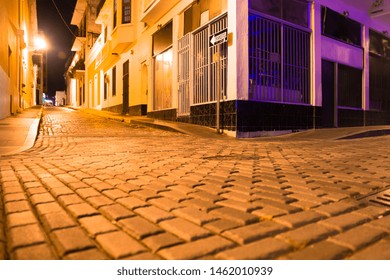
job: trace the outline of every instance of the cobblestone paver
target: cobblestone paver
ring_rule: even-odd
[[[65,108],[47,108],[44,113],[39,136],[33,148],[19,154],[0,157],[0,259],[390,259],[390,209],[377,205],[368,205],[358,198],[390,187],[390,175],[389,136],[364,139],[348,140],[290,139],[285,137],[249,140],[202,138],[117,122]]]

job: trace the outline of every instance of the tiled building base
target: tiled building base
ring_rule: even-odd
[[[322,117],[322,107],[306,105],[300,105],[236,100],[220,102],[220,128],[224,130],[233,131],[237,131],[238,134],[265,131],[293,131],[317,128],[323,128]],[[152,112],[148,112],[148,117],[166,120],[183,122],[212,127],[216,127],[216,103],[211,103],[190,107],[190,116],[177,116],[177,109],[172,109]],[[380,112],[338,108],[338,127],[346,127],[370,125],[381,125],[390,124],[390,112]]]

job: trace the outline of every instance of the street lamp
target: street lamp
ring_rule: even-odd
[[[34,45],[32,49],[33,49],[34,55],[40,56],[39,70],[40,80],[40,90],[38,98],[38,100],[36,100],[36,94],[35,97],[36,104],[42,104],[44,87],[44,72],[43,67],[44,61],[43,56],[45,51],[46,61],[47,63],[47,50],[48,46],[46,41],[44,37],[40,36],[36,36],[35,38],[34,36]]]
[[[35,37],[34,40],[34,47],[38,50],[43,50],[47,49],[47,44],[46,40],[42,37]]]

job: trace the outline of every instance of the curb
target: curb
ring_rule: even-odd
[[[146,121],[136,120],[131,117],[122,116],[122,115],[119,116],[101,113],[96,113],[92,110],[85,110],[73,107],[67,107],[73,110],[84,111],[84,112],[92,115],[97,116],[110,120],[127,123],[129,124],[138,125],[142,126],[149,127],[166,131],[175,132],[183,134],[189,134],[185,132],[185,131],[162,124],[156,124],[154,120]],[[103,111],[98,111],[101,112]]]
[[[40,124],[41,122],[43,112],[43,108],[42,105],[38,113],[38,114],[31,125],[25,141],[23,145],[20,149],[20,151],[24,151],[29,149],[33,147],[38,136]]]
[[[153,123],[155,122],[145,122],[137,120],[130,120],[130,124],[134,124],[144,126],[149,127],[166,131],[175,132],[183,134],[189,134],[185,132],[175,128],[169,126]]]
[[[185,128],[180,127],[180,123],[176,122],[162,121],[153,118],[143,119],[138,116],[122,116],[124,115],[106,113],[103,111],[73,107],[68,106],[69,109],[80,111],[96,116],[110,120],[152,128],[170,132],[179,133],[183,135],[198,136],[208,138],[219,138],[222,136],[231,136],[226,134],[220,134],[214,133],[214,130],[207,127],[201,127],[205,132],[194,132],[192,128]],[[198,126],[194,131],[201,129]],[[198,125],[194,125],[195,127]]]
[[[10,152],[6,153],[0,155],[0,157],[14,155],[20,153],[29,149],[33,147],[38,136],[39,132],[40,125],[42,118],[43,111],[43,107],[41,106],[37,115],[32,122],[30,126],[24,142],[23,145],[16,149]]]

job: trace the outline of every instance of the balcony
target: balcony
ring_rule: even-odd
[[[100,0],[97,6],[97,17],[99,15],[106,1],[104,0]]]
[[[113,4],[113,0],[101,0],[97,8],[97,17],[95,22],[98,24],[102,24],[110,18],[112,18],[113,9],[112,11]]]
[[[78,28],[76,32],[76,37],[74,41],[72,46],[71,51],[81,51],[84,46],[84,45],[86,41],[86,32],[85,28]]]
[[[131,45],[136,39],[136,31],[137,33],[136,25],[132,24],[119,24],[113,32],[111,36],[112,40],[112,53],[122,54],[122,53],[126,52]]]
[[[76,37],[74,41],[72,46],[71,51],[76,52],[78,52],[82,50],[84,45],[86,41],[86,38],[84,37]]]
[[[85,0],[78,0],[75,7],[71,21],[71,24],[74,25],[78,26],[83,18],[87,5],[87,1]]]
[[[142,9],[142,13],[140,21],[143,22],[147,23],[149,25],[153,24],[169,11],[169,10],[177,4],[181,0],[143,0]]]
[[[74,65],[71,71],[73,78],[80,79],[84,76],[85,70],[85,63],[83,59],[79,59],[76,55],[75,59],[77,59],[77,61],[74,61]]]
[[[96,60],[95,69],[99,68],[106,71],[107,70],[115,63],[119,60],[120,56],[112,51],[112,41],[107,41],[101,50],[97,55]]]
[[[104,47],[103,32],[97,39],[90,50],[86,55],[86,64],[88,69],[88,65],[90,65],[95,60],[97,60],[97,57],[100,56],[100,53],[103,47]]]

